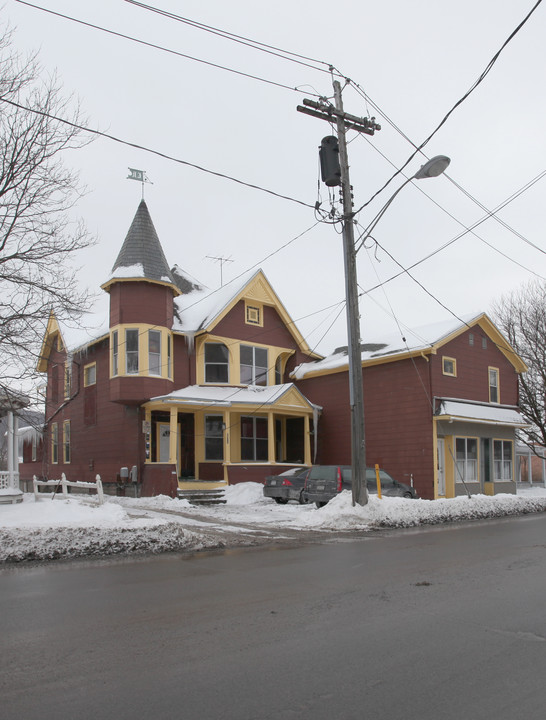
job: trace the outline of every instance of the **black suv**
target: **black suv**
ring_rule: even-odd
[[[350,466],[318,465],[311,468],[307,476],[305,483],[304,493],[308,502],[315,502],[316,506],[321,507],[343,490],[352,490],[352,472]],[[379,469],[382,496],[395,496],[415,499],[419,497],[414,488],[394,480],[386,471]],[[366,468],[366,480],[368,493],[377,494],[376,472],[374,468]]]

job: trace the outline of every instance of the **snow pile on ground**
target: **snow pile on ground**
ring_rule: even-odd
[[[258,483],[243,483],[226,488],[225,504],[209,506],[192,506],[188,501],[162,496],[144,499],[109,497],[102,506],[94,496],[56,497],[45,497],[36,502],[32,494],[25,495],[22,504],[0,506],[0,563],[136,553],[153,553],[196,550],[240,544],[255,544],[257,537],[263,542],[288,536],[306,538],[306,532],[364,532],[379,528],[398,528],[546,511],[546,488],[536,487],[518,491],[518,495],[474,496],[432,501],[370,496],[368,505],[352,507],[350,492],[343,492],[322,508],[294,503],[279,506],[271,499],[263,497],[263,486]]]
[[[263,493],[263,484],[252,482],[245,482],[226,487],[225,493],[226,505],[249,505],[258,503],[264,500]]]
[[[518,496],[503,494],[493,496],[475,495],[435,501],[423,500],[411,500],[394,497],[387,497],[380,500],[377,496],[370,495],[367,506],[352,506],[351,492],[345,491],[315,512],[293,520],[294,525],[301,523],[303,527],[318,529],[345,530],[357,529],[410,527],[425,524],[435,524],[453,521],[470,520],[546,511],[546,496]]]
[[[106,555],[143,552],[156,553],[195,547],[197,538],[179,523],[160,518],[130,517],[122,507],[113,503],[98,504],[88,499],[57,499],[52,502],[50,498],[35,502],[33,495],[25,495],[22,504],[0,506],[0,562],[13,562]]]

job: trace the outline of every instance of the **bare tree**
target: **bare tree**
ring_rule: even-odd
[[[82,147],[87,141],[76,125],[81,124],[78,107],[71,98],[64,98],[55,75],[44,78],[35,56],[24,58],[13,48],[11,31],[0,29],[0,388],[22,387],[35,371],[38,355],[51,309],[60,320],[76,316],[85,308],[86,294],[78,286],[72,261],[75,252],[93,243],[84,227],[72,219],[71,212],[82,192],[77,175],[64,165],[62,157],[66,151]]]
[[[520,289],[502,297],[493,307],[493,314],[500,328],[504,333],[514,349],[529,367],[528,372],[520,375],[520,407],[525,418],[532,426],[522,433],[522,438],[531,448],[534,443],[546,446],[546,283],[538,280],[534,280],[524,285]]]

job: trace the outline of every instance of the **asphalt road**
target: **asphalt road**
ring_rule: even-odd
[[[133,560],[90,561],[8,568],[0,570],[0,719],[72,719],[292,720],[401,719],[542,720],[546,712],[544,677],[546,654],[546,514],[372,534],[355,541],[340,540],[301,547],[267,547]]]

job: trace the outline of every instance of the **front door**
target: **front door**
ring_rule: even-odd
[[[170,423],[159,423],[158,429],[159,439],[159,443],[158,462],[168,462],[170,458]]]
[[[445,442],[443,438],[437,438],[437,462],[438,484],[438,497],[445,497],[446,488],[445,487]]]

